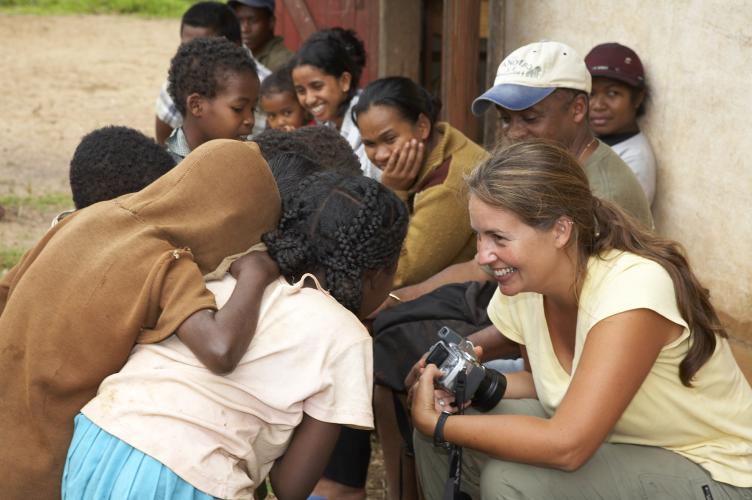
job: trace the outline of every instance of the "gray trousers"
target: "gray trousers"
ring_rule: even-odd
[[[752,499],[752,488],[740,488],[714,481],[702,467],[677,454],[659,447],[604,443],[584,466],[573,472],[493,459],[479,452],[463,449],[462,489],[474,499],[579,500],[598,499],[631,500],[635,499],[658,500],[691,500]],[[434,447],[431,440],[416,431],[414,436],[417,470],[425,498],[429,500],[440,500],[448,473],[448,451]],[[488,413],[495,414],[520,414],[546,417],[538,400],[505,400]]]

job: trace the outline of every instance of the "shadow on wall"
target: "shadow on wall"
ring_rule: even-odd
[[[740,366],[748,381],[752,384],[752,342],[743,339],[752,339],[752,321],[740,321],[727,314],[719,311],[719,317],[722,323],[726,328],[729,335],[730,344],[736,359]]]

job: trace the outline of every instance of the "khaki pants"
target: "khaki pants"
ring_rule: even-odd
[[[635,499],[658,500],[691,500],[752,499],[752,488],[739,488],[714,481],[702,467],[675,453],[658,447],[606,443],[602,445],[590,460],[577,471],[567,472],[554,469],[492,459],[482,453],[463,449],[462,489],[475,499],[577,500],[598,499],[630,500]],[[434,447],[431,440],[416,431],[414,438],[418,474],[426,500],[440,500],[448,473],[448,451]],[[546,417],[538,400],[504,400],[490,414],[520,414]]]

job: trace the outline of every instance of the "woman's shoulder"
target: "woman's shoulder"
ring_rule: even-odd
[[[620,250],[610,250],[590,259],[586,278],[581,295],[581,307],[589,310],[593,317],[600,318],[623,311],[642,308],[653,310],[678,324],[686,326],[686,322],[682,319],[677,307],[675,285],[668,271],[659,263],[631,252]]]
[[[591,256],[588,262],[587,279],[593,285],[600,287],[610,284],[617,283],[621,285],[633,285],[641,288],[662,282],[672,283],[670,276],[664,267],[656,261],[625,250],[610,249],[596,256]]]
[[[593,272],[617,273],[632,269],[638,269],[650,273],[657,272],[662,274],[667,272],[658,262],[627,250],[615,249],[609,249],[596,256],[591,256],[588,265],[588,273]]]

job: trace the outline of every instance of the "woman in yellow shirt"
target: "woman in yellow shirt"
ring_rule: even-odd
[[[447,458],[419,434],[466,447],[462,488],[476,498],[654,498],[668,494],[673,498],[752,498],[752,390],[734,360],[723,328],[705,290],[694,276],[679,245],[644,231],[616,206],[592,196],[584,173],[570,154],[546,142],[519,143],[499,152],[473,172],[468,181],[470,221],[477,234],[479,263],[491,266],[499,287],[489,307],[489,315],[502,334],[521,344],[527,370],[507,375],[505,399],[488,414],[439,416],[450,394],[434,391],[434,380],[441,374],[433,364],[422,369],[412,407],[419,474],[427,498],[440,498]]]

